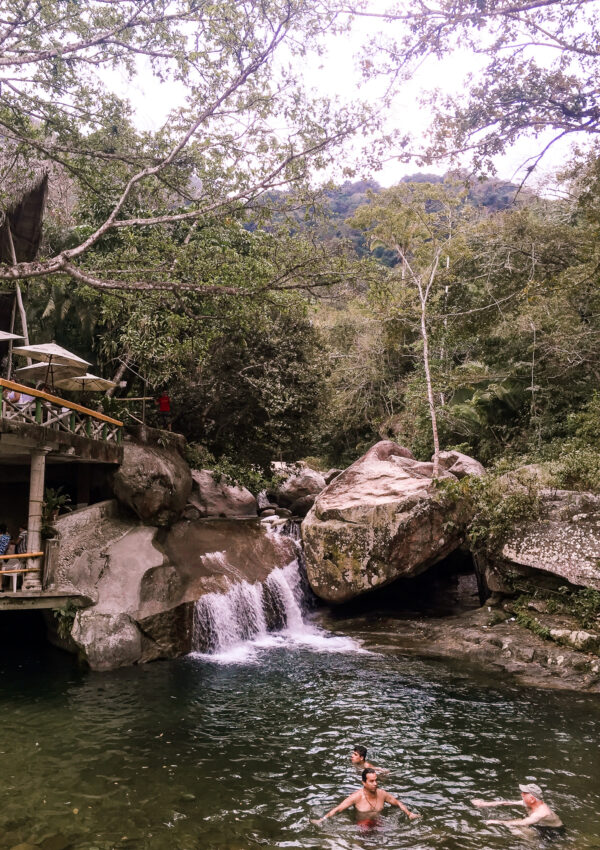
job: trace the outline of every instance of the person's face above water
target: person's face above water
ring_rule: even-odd
[[[538,801],[536,797],[532,793],[522,792],[521,794],[524,804],[529,808],[533,807]]]
[[[369,792],[374,793],[377,791],[377,773],[369,773],[363,783],[364,788]]]
[[[363,762],[364,760],[362,756],[357,752],[353,751],[351,755],[351,762],[355,764],[358,764]]]

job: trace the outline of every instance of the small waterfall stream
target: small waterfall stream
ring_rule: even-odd
[[[264,584],[243,582],[236,584],[226,593],[210,593],[203,596],[195,605],[193,644],[194,650],[209,653],[222,653],[243,642],[266,636],[270,632],[286,629],[292,632],[303,630],[301,587],[298,561],[293,561],[284,568],[277,568],[271,573]]]
[[[283,568],[274,568],[264,583],[242,581],[233,585],[227,593],[209,593],[201,597],[195,604],[192,650],[224,661],[240,661],[252,656],[254,648],[290,643],[308,646],[318,651],[361,651],[356,643],[346,638],[331,636],[305,622],[303,615],[308,610],[310,594],[304,571],[303,554],[301,549],[299,524],[291,521],[270,532],[292,537],[296,545],[297,557]]]
[[[305,591],[301,575],[302,563],[299,524],[290,522],[270,532],[292,537],[296,544],[298,556],[285,567],[274,569],[263,584],[244,581],[237,583],[226,593],[209,593],[196,602],[194,616],[193,646],[195,651],[210,653],[223,653],[244,642],[266,637],[268,633],[284,630],[300,633],[304,628],[302,613]]]

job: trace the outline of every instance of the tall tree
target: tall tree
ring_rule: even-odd
[[[369,235],[372,249],[382,246],[395,253],[398,264],[390,273],[394,285],[401,290],[411,287],[417,293],[419,330],[422,344],[421,353],[434,448],[433,461],[433,476],[438,476],[440,447],[437,417],[437,409],[432,376],[430,346],[430,309],[433,296],[447,295],[443,269],[449,268],[449,255],[451,240],[456,234],[456,211],[461,202],[461,193],[441,184],[415,183],[403,183],[372,197],[371,203],[359,208],[350,223],[366,231]]]
[[[328,167],[346,137],[365,125],[369,115],[362,109],[336,109],[328,98],[309,98],[293,69],[334,23],[334,16],[308,0],[172,0],[88,0],[84,3],[39,3],[35,0],[0,1],[0,210],[6,205],[6,187],[26,177],[37,166],[73,178],[77,200],[88,212],[86,224],[73,231],[70,243],[33,261],[0,264],[0,280],[34,279],[47,274],[65,275],[99,289],[192,289],[208,292],[207,285],[180,279],[177,252],[168,264],[144,270],[140,263],[131,267],[96,268],[86,260],[92,250],[134,230],[187,225],[189,233],[206,219],[257,206],[268,189],[307,183],[311,172]],[[156,87],[162,83],[181,93],[182,103],[156,131],[139,132],[134,127],[132,105],[117,95],[113,81],[121,75],[140,80],[153,76]]]
[[[378,53],[371,44],[363,66],[369,74],[379,71],[392,76],[401,86],[416,65],[429,57],[443,60],[456,50],[467,52],[482,58],[482,69],[469,74],[463,91],[454,96],[438,92],[429,94],[433,103],[432,143],[424,157],[428,159],[445,154],[471,152],[477,167],[493,168],[493,158],[504,151],[521,136],[543,137],[529,163],[531,171],[550,147],[561,138],[586,135],[596,139],[600,131],[600,2],[593,0],[440,0],[436,2],[392,0],[383,11],[373,9],[370,4],[360,1],[344,7],[359,17],[380,18],[386,26],[377,40]]]

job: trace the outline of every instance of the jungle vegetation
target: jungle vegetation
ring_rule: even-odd
[[[0,202],[3,227],[19,185],[45,168],[50,186],[41,250],[35,259],[0,262],[0,288],[10,295],[18,281],[24,293],[32,338],[57,341],[94,361],[107,377],[127,378],[127,386],[102,402],[107,411],[141,413],[121,399],[168,388],[174,403],[175,425],[204,457],[243,468],[267,468],[270,460],[317,456],[324,465],[348,465],[378,438],[395,438],[424,460],[435,450],[455,447],[489,463],[547,458],[563,482],[596,488],[598,479],[600,297],[599,293],[600,153],[595,147],[600,41],[596,1],[474,4],[467,0],[440,0],[436,7],[396,3],[383,16],[385,35],[365,46],[364,73],[390,79],[387,98],[425,56],[441,61],[457,44],[485,57],[485,76],[471,84],[462,102],[436,100],[429,141],[413,156],[414,140],[380,130],[385,103],[354,102],[352,109],[308,91],[296,69],[327,35],[343,33],[370,12],[367,3],[347,6],[292,0],[146,3],[134,0],[114,4],[10,3],[0,0],[4,28],[0,61]],[[493,173],[493,158],[519,137],[552,132],[536,149],[530,172],[555,138],[576,134],[588,142],[546,187],[500,181]],[[182,105],[157,130],[139,130],[131,104],[111,86],[111,71],[135,77],[140,71],[179,86],[187,92]],[[445,177],[420,171],[383,190],[372,177],[382,157],[410,157],[425,168],[439,156],[450,157]],[[543,65],[526,51],[544,32],[548,44]],[[470,154],[470,169],[452,167],[451,157]]]

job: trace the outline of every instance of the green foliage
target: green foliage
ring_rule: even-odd
[[[600,617],[600,592],[591,588],[577,588],[570,586],[562,585],[556,591],[538,586],[534,588],[526,587],[520,589],[525,590],[509,605],[519,623],[534,631],[544,637],[549,637],[549,630],[540,625],[539,621],[531,614],[531,604],[534,600],[541,601],[549,614],[560,614],[575,619],[580,626],[585,629],[598,629]]]
[[[443,479],[436,481],[436,497],[442,505],[455,503],[461,500],[468,508],[468,513],[471,517],[467,529],[467,539],[473,552],[496,553],[519,526],[534,519],[540,512],[540,501],[537,481],[526,474],[507,473],[505,464],[499,464],[496,469],[481,477],[469,476],[459,480]]]
[[[581,491],[600,492],[600,451],[595,447],[567,441],[562,444],[559,459],[551,462],[547,465],[553,486],[562,489]]]
[[[319,334],[311,323],[301,302],[288,296],[270,304],[249,304],[244,314],[233,313],[220,317],[219,336],[215,333],[201,363],[190,362],[187,379],[173,388],[175,424],[191,441],[201,441],[216,458],[224,456],[235,458],[238,463],[268,470],[272,460],[277,458],[293,460],[310,448],[315,437],[324,389],[325,364],[321,355]]]
[[[547,640],[551,640],[550,630],[549,628],[541,624],[537,618],[529,614],[525,611],[518,611],[516,618],[517,623],[537,635],[543,639]]]
[[[68,493],[64,492],[64,488],[62,485],[57,488],[46,488],[44,492],[43,511],[43,517],[44,521],[50,521],[54,514],[62,510],[70,510],[71,499]]]
[[[529,138],[531,156],[527,161],[529,173],[555,141],[578,134],[594,138],[598,131],[599,117],[595,108],[600,74],[600,28],[597,3],[553,0],[542,2],[472,2],[468,0],[441,0],[437,4],[388,3],[379,11],[380,31],[369,43],[364,62],[373,74],[388,73],[392,91],[405,87],[407,68],[420,67],[430,58],[438,75],[445,73],[445,61],[459,46],[467,55],[480,56],[476,72],[465,76],[457,92],[450,96],[444,86],[422,94],[420,106],[432,116],[431,141],[424,158],[429,161],[453,154],[471,154],[474,169],[494,173],[497,154],[507,151],[520,137]],[[407,161],[412,160],[417,142],[409,137],[404,143]]]
[[[53,609],[53,615],[57,621],[56,625],[58,634],[61,639],[66,640],[70,637],[77,612],[77,608],[72,601],[68,601],[65,606],[57,609]]]
[[[206,447],[198,443],[187,443],[185,456],[188,463],[192,469],[212,471],[216,481],[223,479],[229,484],[237,484],[246,488],[255,494],[262,490],[272,487],[274,482],[274,476],[270,470],[266,472],[255,466],[245,464],[224,455],[216,459]]]
[[[491,553],[498,550],[515,529],[524,523],[533,520],[539,513],[540,507],[539,494],[536,486],[532,481],[514,482],[509,481],[504,477],[485,476],[480,478],[469,479],[470,484],[469,492],[473,501],[474,511],[467,532],[468,540],[474,551],[481,550]]]
[[[595,390],[590,399],[583,407],[580,411],[573,413],[569,416],[569,430],[574,436],[577,439],[583,443],[591,446],[600,444],[600,392]]]
[[[564,586],[558,589],[561,594],[561,607],[577,619],[578,622],[585,628],[597,628],[599,624],[600,612],[600,592],[591,588],[582,588],[574,590]]]

